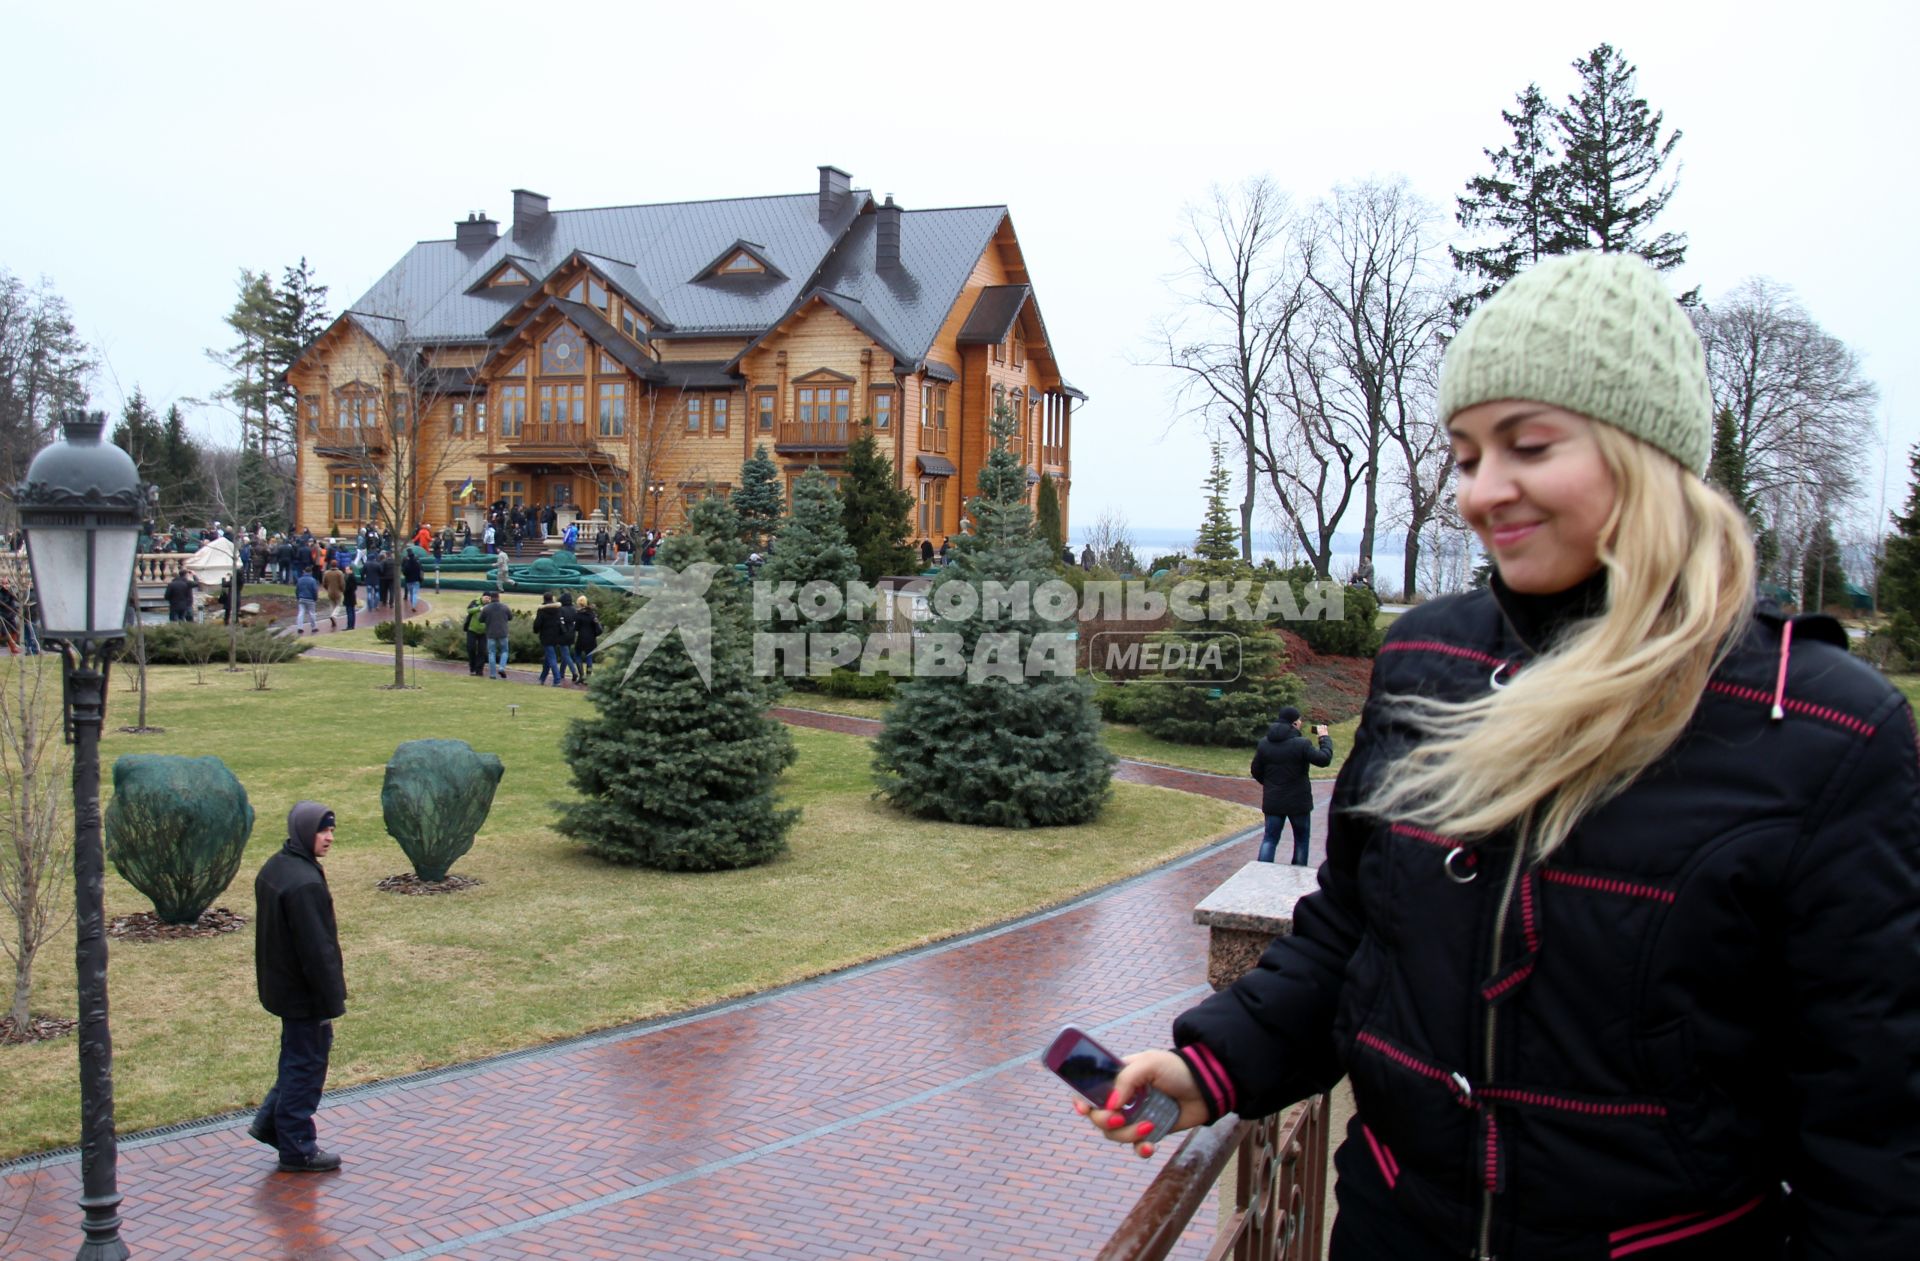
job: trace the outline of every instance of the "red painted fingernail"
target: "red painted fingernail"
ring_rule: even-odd
[[[1110,1092],[1105,1106],[1107,1110],[1111,1111],[1119,1108],[1121,1101],[1116,1089]]]
[[[1122,1127],[1125,1123],[1125,1118],[1118,1113],[1114,1113],[1108,1117],[1106,1124],[1108,1129],[1116,1129]]]
[[[1154,1150],[1152,1144],[1142,1144],[1139,1149],[1139,1153],[1142,1158],[1150,1158],[1153,1154]]]
[[[1149,1122],[1143,1122],[1139,1127],[1139,1134],[1144,1137],[1152,1132],[1154,1128],[1153,1123]]]

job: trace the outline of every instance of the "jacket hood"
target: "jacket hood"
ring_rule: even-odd
[[[1275,722],[1270,727],[1265,738],[1276,743],[1280,743],[1293,738],[1305,738],[1305,733],[1301,730],[1296,728],[1290,723]]]
[[[283,847],[287,852],[310,860],[314,858],[314,840],[323,820],[334,812],[319,802],[303,800],[295,804],[290,811],[287,820],[287,838]]]

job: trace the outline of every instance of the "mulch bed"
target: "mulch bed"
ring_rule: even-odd
[[[63,1037],[75,1029],[78,1022],[74,1019],[41,1015],[30,1015],[24,1030],[16,1030],[9,1018],[0,1017],[0,1045],[21,1045]]]
[[[1281,628],[1278,633],[1285,645],[1288,670],[1302,678],[1306,691],[1300,708],[1317,722],[1340,722],[1361,712],[1365,702],[1373,663],[1371,659],[1317,654],[1299,635]]]
[[[220,936],[238,931],[249,922],[246,918],[223,907],[214,907],[204,912],[194,924],[166,924],[152,911],[114,917],[107,925],[108,937],[138,942],[146,942]]]
[[[409,896],[426,896],[453,893],[479,886],[483,881],[454,873],[439,881],[423,881],[415,874],[410,872],[385,878],[376,883],[375,887],[382,891]]]

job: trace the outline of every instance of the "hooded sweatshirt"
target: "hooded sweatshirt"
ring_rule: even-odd
[[[256,972],[260,1001],[267,1011],[288,1020],[330,1020],[345,1013],[346,990],[333,906],[324,874],[314,852],[315,836],[332,812],[318,802],[300,801],[289,812],[286,839],[281,850],[268,859],[256,877]]]

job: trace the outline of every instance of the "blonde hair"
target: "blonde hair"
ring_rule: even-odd
[[[589,602],[585,594],[576,596],[575,605],[578,608],[586,608]]]
[[[1555,646],[1514,673],[1508,687],[1467,702],[1446,702],[1418,696],[1388,696],[1385,703],[1426,737],[1390,767],[1364,809],[1466,842],[1516,827],[1537,860],[1560,846],[1580,819],[1622,791],[1671,747],[1687,725],[1707,682],[1752,614],[1755,557],[1746,518],[1725,496],[1669,456],[1612,426],[1596,422],[1593,433],[1616,488],[1615,504],[1601,531],[1599,557],[1608,577],[1605,608],[1599,616],[1568,630]]]

